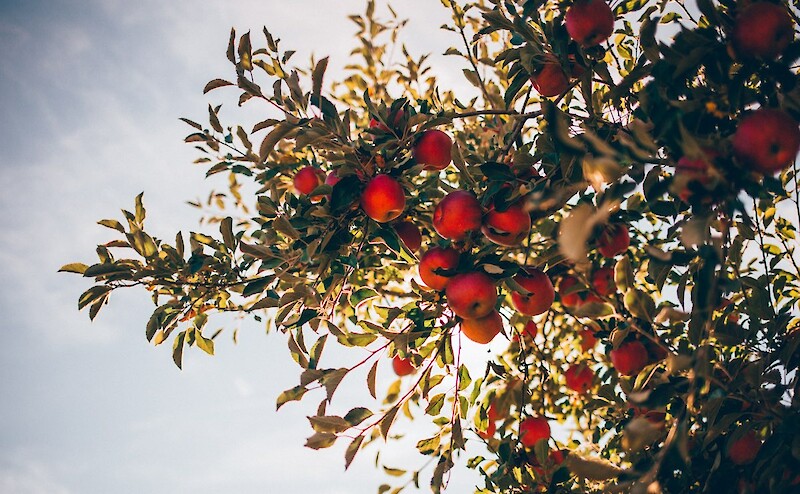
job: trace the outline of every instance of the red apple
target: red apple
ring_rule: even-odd
[[[743,58],[756,58],[768,60],[774,60],[782,54],[794,38],[794,32],[792,20],[785,6],[767,2],[755,2],[744,8],[737,17],[732,34],[732,40],[737,55]]]
[[[602,296],[610,296],[617,292],[614,276],[614,269],[608,266],[597,269],[592,275],[592,286],[596,292]]]
[[[587,47],[598,45],[610,37],[613,32],[614,22],[614,15],[606,0],[575,0],[565,14],[566,29],[570,37],[582,46]]]
[[[340,178],[335,170],[330,172],[329,172],[326,177],[324,183],[331,186],[332,187],[337,184],[340,180]]]
[[[406,202],[404,189],[395,179],[385,174],[381,174],[376,176],[369,181],[362,193],[361,200],[361,206],[364,211],[369,217],[378,222],[383,223],[391,221],[401,215],[405,207]]]
[[[582,283],[574,276],[570,275],[566,275],[559,281],[559,295],[562,305],[569,309],[574,309],[580,306],[583,302],[582,293],[586,289],[576,289],[572,291],[573,287]]]
[[[594,373],[591,368],[590,368],[584,364],[572,364],[567,370],[564,375],[566,383],[568,388],[579,393],[584,394],[591,388],[594,377]]]
[[[496,335],[502,331],[503,325],[502,318],[497,310],[493,310],[485,316],[475,319],[464,319],[460,325],[462,333],[469,339],[477,343],[486,344],[492,341]]]
[[[389,132],[391,130],[384,123],[373,117],[370,120],[369,124],[369,128],[376,128],[385,132]],[[398,124],[404,115],[404,111],[400,109],[395,115],[392,126],[396,128]]]
[[[433,223],[434,228],[440,236],[452,240],[457,241],[466,239],[472,231],[476,231],[481,227],[483,211],[479,202],[473,193],[463,190],[456,190],[446,195],[439,203],[434,210]]]
[[[551,306],[555,298],[555,292],[552,283],[547,275],[542,270],[529,268],[518,274],[513,278],[515,282],[530,292],[530,295],[524,295],[518,292],[511,292],[512,303],[516,310],[523,314],[531,316],[541,314],[547,311]]]
[[[536,324],[532,319],[525,324],[522,334],[534,339],[538,333],[538,328]]]
[[[394,224],[393,226],[398,235],[409,250],[415,252],[421,247],[422,238],[420,230],[413,222],[405,220]]]
[[[498,410],[498,406],[497,406],[496,402],[492,402],[487,410],[487,414],[489,421],[495,422],[504,419],[508,414],[508,409],[502,410]]]
[[[740,465],[748,464],[754,461],[758,454],[762,443],[756,435],[755,431],[750,430],[734,441],[728,444],[727,454],[733,464]]]
[[[773,174],[787,167],[794,161],[800,148],[800,130],[796,121],[786,113],[777,109],[760,109],[742,118],[732,139],[733,150],[736,156],[741,162],[752,169],[764,174]]]
[[[452,141],[449,135],[439,130],[432,129],[424,132],[414,146],[413,151],[414,157],[418,164],[423,164],[425,170],[441,170],[447,167],[450,163],[452,159],[451,155]]]
[[[598,251],[606,258],[612,258],[626,251],[630,244],[630,237],[627,228],[621,224],[616,223],[607,225],[597,240]]]
[[[523,207],[522,201],[519,201],[501,212],[492,207],[488,212],[484,218],[481,230],[489,240],[499,245],[512,247],[521,244],[530,232],[531,226],[531,219],[529,214]]]
[[[550,427],[546,418],[539,416],[532,416],[523,420],[520,424],[520,442],[526,447],[533,447],[540,439],[548,440],[550,436]]]
[[[294,187],[299,193],[307,195],[311,193],[316,188],[322,184],[325,177],[324,172],[318,168],[311,166],[306,166],[297,172],[293,178],[293,183]]]
[[[648,363],[648,355],[645,346],[637,340],[633,340],[622,343],[617,349],[611,350],[610,354],[610,358],[614,367],[621,375],[630,376],[638,374]]]
[[[455,275],[445,287],[448,304],[455,314],[465,319],[478,319],[488,315],[494,310],[497,299],[497,290],[494,280],[482,272],[477,271]]]
[[[451,248],[447,248],[433,247],[420,257],[419,272],[421,280],[431,289],[439,291],[444,290],[451,278],[451,277],[435,273],[436,269],[449,270],[453,270],[458,266],[460,254],[455,250]]]
[[[394,371],[396,375],[402,377],[413,373],[416,369],[413,364],[411,358],[405,358],[395,355],[392,361],[392,366]]]
[[[594,332],[589,329],[583,329],[580,333],[581,340],[580,345],[583,352],[586,352],[590,349],[594,348],[597,342],[597,338],[594,334]]]
[[[567,76],[559,62],[553,58],[548,58],[537,73],[533,74],[530,78],[534,88],[539,94],[545,97],[552,97],[560,95],[568,89],[569,83]]]

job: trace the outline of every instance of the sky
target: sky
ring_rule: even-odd
[[[0,5],[0,302],[2,311],[0,369],[0,492],[17,494],[118,493],[285,493],[350,494],[373,493],[387,478],[373,466],[374,450],[362,451],[348,473],[343,472],[343,443],[317,453],[302,446],[311,431],[305,416],[313,415],[319,398],[289,404],[275,413],[276,395],[298,383],[300,370],[291,359],[280,334],[265,335],[264,327],[252,321],[240,322],[238,345],[225,333],[217,343],[215,357],[193,349],[185,354],[183,372],[173,365],[168,346],[152,347],[144,337],[145,324],[153,306],[144,292],[116,293],[94,322],[76,308],[78,295],[91,285],[88,280],[55,271],[67,262],[93,263],[95,245],[111,240],[113,232],[95,224],[101,218],[120,218],[119,208],[132,209],[134,196],[144,190],[148,230],[161,239],[198,229],[198,212],[185,204],[222,183],[204,179],[204,169],[192,164],[197,152],[181,140],[190,130],[178,117],[204,121],[208,103],[225,103],[222,114],[233,122],[238,118],[233,92],[201,94],[206,81],[232,75],[225,54],[230,28],[258,33],[265,24],[285,48],[298,49],[295,60],[331,55],[328,77],[333,78],[346,63],[355,28],[345,16],[364,10],[362,0],[159,1],[85,0],[1,0]],[[458,39],[437,28],[447,21],[447,11],[434,0],[402,0],[393,5],[401,17],[412,19],[403,37],[412,53],[432,53],[431,61],[444,86],[464,87],[459,68],[441,54]],[[392,466],[412,468],[425,462],[409,444],[383,453]],[[451,480],[451,492],[467,492],[477,481],[476,474],[461,467]],[[353,382],[339,391],[343,407],[363,398],[363,382]],[[391,378],[388,364],[379,373],[379,385],[387,386]]]

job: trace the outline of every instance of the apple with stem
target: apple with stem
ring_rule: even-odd
[[[591,368],[584,364],[572,364],[564,374],[565,380],[568,388],[580,394],[585,394],[591,388],[595,375]]]
[[[411,358],[409,357],[404,358],[398,355],[395,355],[392,361],[392,366],[394,371],[396,375],[401,377],[412,374],[416,369]]]
[[[530,77],[534,89],[543,97],[552,97],[557,96],[565,92],[569,87],[569,82],[568,77],[563,68],[556,58],[550,54],[546,59],[539,70]]]
[[[551,434],[550,427],[546,418],[534,415],[525,419],[520,423],[520,442],[526,447],[534,447],[539,440],[548,440]]]

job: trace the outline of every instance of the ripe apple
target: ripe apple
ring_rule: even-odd
[[[585,364],[572,364],[567,370],[564,375],[567,387],[581,394],[584,394],[591,388],[594,377],[594,371]]]
[[[614,15],[606,0],[575,0],[565,14],[566,29],[570,37],[583,47],[589,47],[597,45],[609,38],[613,32],[614,22]]]
[[[614,271],[613,267],[606,266],[608,267],[602,267],[596,270],[592,275],[592,286],[597,293],[602,296],[610,296],[617,292],[614,276]]]
[[[593,331],[587,328],[580,331],[580,336],[581,340],[580,345],[583,352],[586,352],[590,349],[594,348],[597,342],[597,339]]]
[[[492,402],[487,410],[487,414],[489,421],[495,422],[504,419],[508,414],[508,409],[499,409],[499,408],[496,402]]]
[[[529,320],[526,324],[523,329],[523,334],[531,339],[534,339],[538,333],[538,328],[536,324],[533,320]]]
[[[463,190],[456,190],[446,195],[439,203],[434,210],[433,223],[434,228],[440,236],[451,240],[458,241],[466,239],[472,231],[476,231],[481,227],[483,211],[479,202],[473,193]]]
[[[384,223],[395,219],[402,214],[406,204],[405,191],[398,181],[388,175],[380,174],[371,179],[366,186],[361,196],[361,207],[368,216],[377,222]]]
[[[648,355],[645,346],[640,342],[636,340],[633,340],[622,343],[617,349],[611,350],[609,355],[613,365],[620,374],[626,376],[630,376],[638,374],[648,363]]]
[[[559,295],[562,305],[569,309],[574,309],[579,307],[583,302],[582,293],[586,289],[575,289],[575,291],[569,291],[577,285],[580,285],[580,281],[574,276],[570,275],[566,275],[559,281]]]
[[[533,447],[540,439],[548,440],[550,436],[550,427],[546,418],[539,416],[532,416],[523,420],[520,424],[520,442],[526,447]]]
[[[322,184],[325,176],[324,172],[320,169],[313,166],[306,166],[297,172],[293,178],[293,183],[294,187],[299,193],[307,195],[311,193],[316,188]]]
[[[402,377],[413,373],[416,369],[413,364],[411,358],[405,358],[395,355],[392,361],[392,366],[394,371],[396,375]]]
[[[448,304],[455,314],[464,319],[478,319],[488,315],[494,310],[497,299],[497,290],[494,280],[482,272],[475,271],[454,276],[445,288]]]
[[[598,238],[597,243],[598,250],[605,258],[613,258],[617,255],[626,251],[630,245],[630,237],[627,229],[623,224],[615,223],[606,226]]]
[[[751,463],[757,457],[762,443],[756,435],[755,431],[750,430],[734,441],[728,443],[727,455],[734,464],[739,465],[743,465]]]
[[[521,244],[530,232],[531,226],[531,219],[529,213],[524,209],[522,200],[511,205],[506,210],[501,212],[492,207],[487,213],[483,220],[483,225],[481,230],[489,240],[499,245],[512,247]]]
[[[415,252],[420,248],[422,240],[420,229],[415,224],[410,221],[406,220],[394,224],[393,226],[398,235],[409,250]]]
[[[538,269],[529,268],[513,277],[514,281],[531,293],[530,295],[524,295],[518,292],[511,292],[512,303],[516,310],[523,314],[532,316],[544,313],[550,308],[555,298],[555,293],[554,288],[550,279],[544,272]]]
[[[324,182],[326,185],[330,185],[332,187],[337,184],[340,180],[340,178],[335,170],[330,172],[329,172],[326,177]]]
[[[475,319],[464,319],[460,324],[462,333],[469,339],[477,343],[486,344],[492,341],[496,335],[502,331],[503,325],[502,318],[497,310],[492,310],[488,315]]]
[[[420,277],[424,284],[430,288],[439,291],[444,290],[452,277],[438,274],[434,271],[438,269],[447,270],[453,270],[458,266],[460,254],[452,248],[447,248],[433,247],[424,253],[420,259],[419,270]]]
[[[764,174],[773,174],[789,166],[794,160],[800,148],[800,130],[796,121],[786,113],[778,109],[760,109],[742,118],[732,139],[733,150],[736,156],[744,164],[754,170]]]
[[[530,77],[533,87],[541,96],[548,97],[558,96],[567,90],[569,86],[569,80],[560,63],[553,57],[549,57],[542,66],[541,69]]]
[[[424,132],[413,147],[413,155],[418,164],[424,164],[424,169],[429,170],[441,170],[447,167],[452,160],[451,151],[453,143],[449,135],[437,129],[432,129]]]
[[[373,117],[369,121],[369,128],[374,129],[376,128],[385,132],[389,132],[391,130],[384,123]],[[404,115],[404,110],[399,110],[395,115],[393,121],[393,127],[397,127],[398,124]]]
[[[490,439],[495,435],[496,431],[496,425],[494,421],[489,421],[488,425],[485,431],[478,431],[478,435],[482,438],[486,440]]]
[[[773,60],[781,55],[794,38],[794,32],[792,20],[786,8],[782,5],[766,2],[755,2],[744,8],[737,17],[732,34],[732,40],[736,54],[743,58],[756,58],[768,60]]]

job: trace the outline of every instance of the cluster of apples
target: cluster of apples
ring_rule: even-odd
[[[733,154],[740,164],[750,170],[765,175],[775,174],[788,167],[794,160],[800,150],[800,129],[796,120],[782,109],[762,107],[748,113],[741,119],[731,140]],[[746,64],[774,61],[782,56],[795,36],[792,19],[785,5],[760,1],[746,4],[738,13],[729,36],[729,51],[732,57]],[[696,191],[711,190],[715,187],[717,175],[714,171],[714,164],[724,156],[717,150],[704,148],[697,156],[682,156],[677,162],[672,190],[683,202],[692,203]],[[704,204],[709,204],[712,198],[705,196],[698,199]]]
[[[564,17],[566,30],[571,39],[584,48],[596,46],[608,39],[612,35],[615,20],[613,12],[605,0],[575,0],[567,10]],[[551,53],[546,53],[540,69],[529,78],[535,90],[544,97],[551,97],[560,95],[568,89],[571,80],[581,76],[584,69],[577,61],[574,55],[570,55],[568,61],[569,69],[565,70],[558,58]]]

